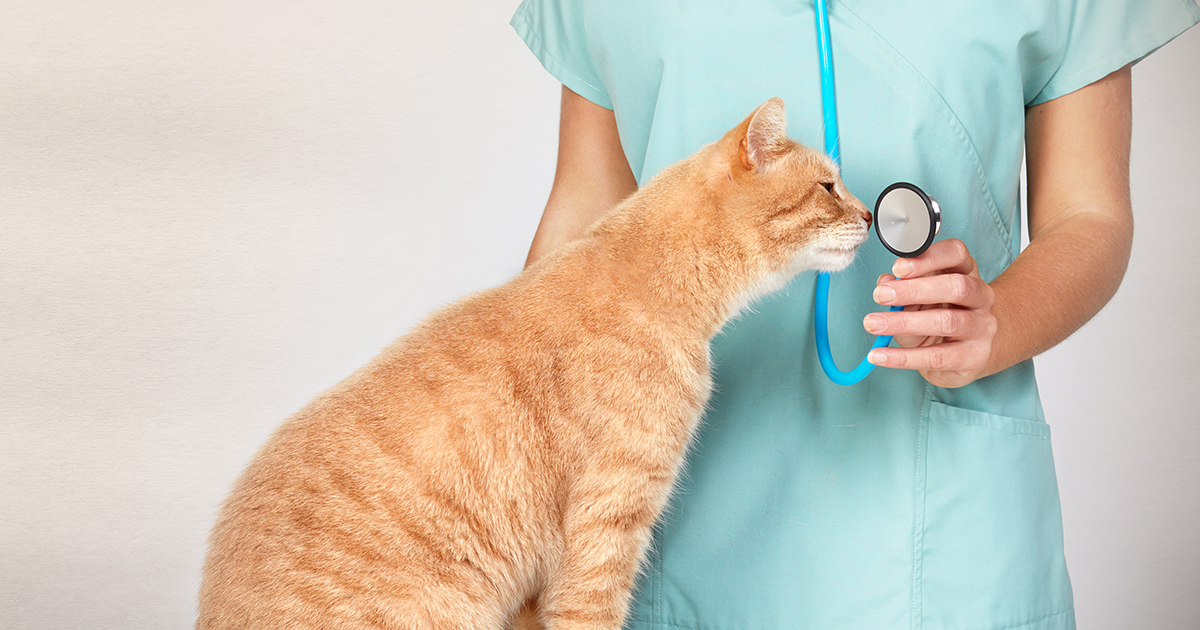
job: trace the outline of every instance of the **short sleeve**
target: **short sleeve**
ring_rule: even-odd
[[[524,0],[518,8],[510,23],[529,48],[547,70],[566,87],[591,101],[608,109],[613,109],[612,102],[596,67],[592,47],[589,42],[585,24],[583,8],[578,0]]]
[[[1061,3],[1060,25],[1065,44],[1060,38],[1060,54],[1048,58],[1059,62],[1044,85],[1036,86],[1033,98],[1026,105],[1035,105],[1065,95],[1092,83],[1128,64],[1137,62],[1200,21],[1200,10],[1194,0],[1068,0]]]

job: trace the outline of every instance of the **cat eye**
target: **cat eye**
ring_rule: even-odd
[[[833,182],[821,182],[820,184],[825,190],[831,194],[833,193],[833,186],[834,186]]]

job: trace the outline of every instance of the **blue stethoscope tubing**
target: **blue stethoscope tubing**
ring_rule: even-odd
[[[831,43],[826,0],[814,0],[818,41],[818,54],[820,67],[825,149],[830,158],[840,167],[840,154]],[[841,371],[833,360],[829,345],[828,322],[828,302],[830,278],[828,272],[818,272],[817,278],[814,315],[818,358],[825,373],[834,382],[841,385],[850,385],[860,382],[876,367],[865,358],[853,369],[847,372]],[[871,350],[887,346],[891,341],[893,336],[878,336]],[[903,310],[901,306],[892,306],[891,311]]]

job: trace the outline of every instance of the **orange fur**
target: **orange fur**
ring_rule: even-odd
[[[672,166],[600,220],[585,236],[555,251],[508,283],[438,311],[367,365],[290,418],[267,443],[239,480],[215,524],[201,590],[198,629],[486,629],[507,627],[517,614],[553,629],[621,627],[636,574],[711,390],[707,342],[741,307],[806,268],[841,269],[866,237],[870,214],[843,187],[829,159],[788,139],[782,101],[773,98],[718,141]]]

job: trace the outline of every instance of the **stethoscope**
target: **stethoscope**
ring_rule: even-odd
[[[905,182],[897,182],[885,188],[878,198],[874,210],[876,234],[884,246],[895,255],[902,257],[914,257],[925,251],[932,243],[941,225],[941,211],[936,201],[915,185]],[[831,45],[826,0],[814,0],[818,38],[818,53],[820,66],[825,148],[831,159],[840,166],[840,156]],[[829,273],[819,271],[816,286],[815,315],[816,342],[820,364],[829,378],[836,383],[843,385],[855,384],[867,376],[875,366],[864,359],[857,367],[847,372],[840,371],[834,362],[829,348],[828,319]],[[892,336],[878,336],[871,349],[887,346],[892,341]],[[891,306],[892,311],[902,310],[903,306]]]

